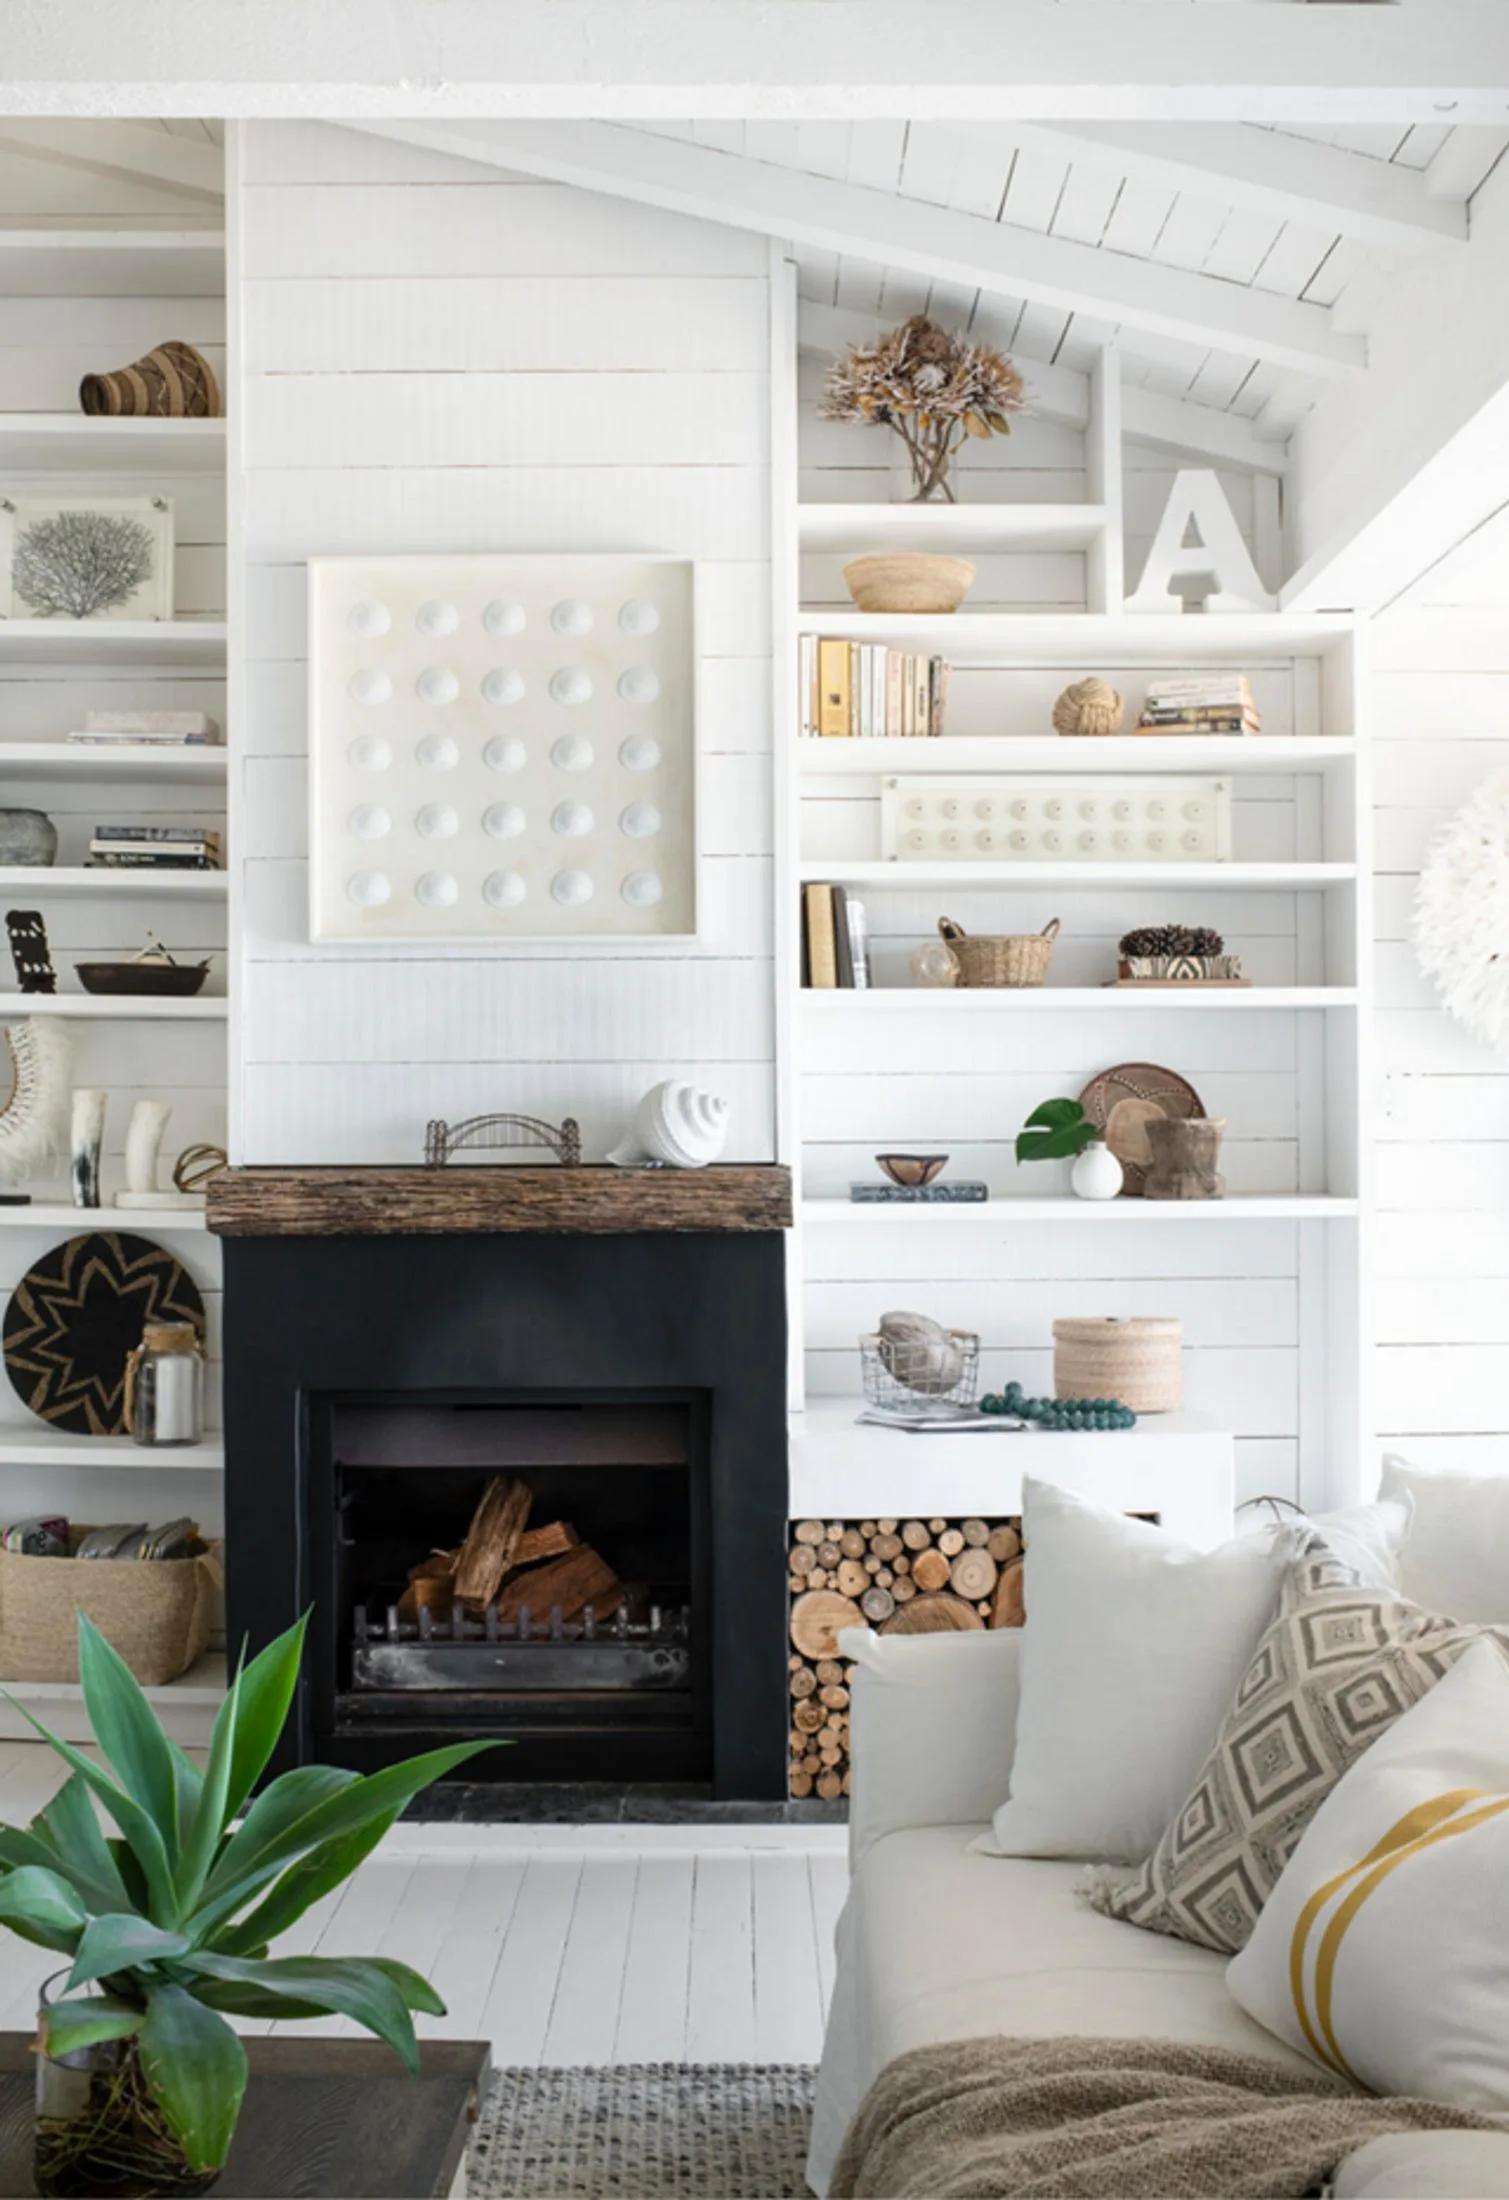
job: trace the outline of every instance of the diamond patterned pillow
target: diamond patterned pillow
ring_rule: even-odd
[[[1095,1885],[1088,1894],[1093,1907],[1111,1916],[1230,1954],[1244,1947],[1266,1899],[1316,1811],[1351,1764],[1445,1673],[1470,1644],[1488,1636],[1509,1660],[1509,1631],[1457,1623],[1368,1585],[1334,1556],[1320,1535],[1300,1530],[1274,1619],[1261,1639],[1193,1790],[1147,1862],[1132,1879]]]

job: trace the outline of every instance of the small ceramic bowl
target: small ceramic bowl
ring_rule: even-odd
[[[879,1167],[892,1182],[902,1188],[920,1188],[931,1184],[947,1165],[948,1155],[882,1154],[875,1157]]]

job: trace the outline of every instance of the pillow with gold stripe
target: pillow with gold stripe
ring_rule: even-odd
[[[1469,1648],[1441,1683],[1404,1715],[1344,1777],[1315,1816],[1226,1979],[1233,1996],[1262,2026],[1338,2076],[1381,2094],[1409,2094],[1489,2113],[1509,2111],[1509,2023],[1506,2018],[1504,1921],[1509,1914],[1509,1662],[1486,1640]]]
[[[1336,1557],[1319,1532],[1300,1529],[1282,1583],[1277,1614],[1261,1638],[1192,1790],[1144,1865],[1129,1879],[1104,1875],[1087,1893],[1092,1906],[1111,1916],[1230,1954],[1244,1947],[1274,1886],[1318,1810],[1350,1767],[1449,1671],[1466,1649],[1488,1638],[1509,1661],[1509,1632],[1467,1625],[1425,1611],[1385,1588],[1371,1586]]]

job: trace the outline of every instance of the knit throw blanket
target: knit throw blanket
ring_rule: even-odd
[[[1023,2040],[999,2037],[938,2044],[901,2055],[880,2074],[847,2133],[831,2187],[832,2200],[1059,2200],[1293,2200],[1322,2191],[1339,2161],[1368,2140],[1409,2129],[1503,2130],[1493,2119],[1422,2100],[1377,2098],[1351,2091],[1318,2070],[1311,2077],[1238,2052],[1167,2041],[1078,2038]]]

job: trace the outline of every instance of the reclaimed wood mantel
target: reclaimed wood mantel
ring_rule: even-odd
[[[215,1175],[207,1188],[207,1225],[224,1237],[411,1235],[515,1233],[596,1234],[775,1231],[790,1227],[792,1216],[790,1171],[775,1165],[714,1165],[699,1169],[622,1169],[609,1166],[230,1167]]]

